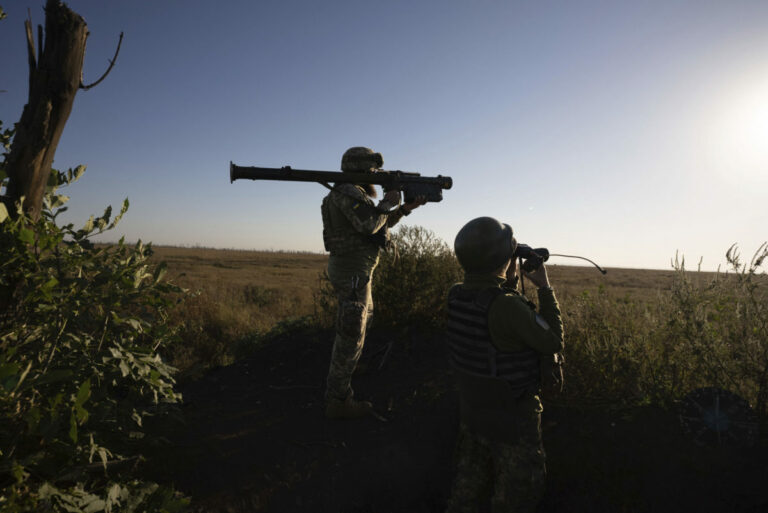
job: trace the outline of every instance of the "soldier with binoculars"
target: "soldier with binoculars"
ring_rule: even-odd
[[[455,253],[465,273],[464,281],[451,288],[448,299],[447,345],[459,391],[460,403],[460,421],[456,473],[448,508],[449,513],[476,511],[488,490],[492,491],[491,503],[494,513],[506,511],[534,511],[543,493],[545,474],[545,457],[541,433],[541,381],[560,369],[554,365],[556,355],[563,349],[563,329],[559,307],[542,258],[527,246],[517,244],[511,227],[489,217],[481,217],[468,222],[455,238]],[[520,271],[537,288],[539,308],[517,292],[517,258],[524,253],[528,258]]]

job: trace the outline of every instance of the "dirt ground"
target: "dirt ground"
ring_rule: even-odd
[[[327,421],[323,416],[323,385],[329,359],[332,333],[297,332],[272,340],[249,357],[227,367],[215,369],[196,381],[182,384],[184,422],[163,427],[170,445],[155,453],[149,464],[155,479],[171,483],[193,497],[194,511],[287,513],[303,511],[336,513],[443,512],[451,486],[453,450],[458,420],[457,402],[443,346],[437,336],[395,340],[373,332],[369,338],[354,385],[358,397],[371,399],[385,421],[372,418],[349,421]],[[697,446],[683,436],[675,414],[649,406],[620,410],[547,403],[545,399],[544,433],[548,470],[547,490],[539,512],[768,512],[768,450],[764,441],[759,448],[741,449]],[[478,504],[478,511],[488,511],[488,504]]]

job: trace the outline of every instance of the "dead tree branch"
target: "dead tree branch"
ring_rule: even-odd
[[[30,72],[30,81],[31,81],[33,72],[37,67],[36,53],[32,28],[31,18],[24,21],[27,41],[28,59],[29,66]]]
[[[121,44],[123,37],[123,32],[121,32],[119,38],[117,48],[113,59],[109,61],[110,65],[102,76],[96,81],[89,85],[84,85],[81,79],[80,89],[87,90],[97,85],[106,78],[109,73],[113,67],[115,63],[120,50]]]
[[[31,13],[25,23],[26,39],[30,72],[29,85],[29,96],[17,126],[15,136],[5,162],[9,179],[3,200],[5,204],[13,206],[24,197],[23,210],[33,219],[39,218],[42,207],[42,200],[59,140],[71,111],[75,96],[79,89],[89,89],[100,83],[113,68],[121,46],[123,33],[121,33],[115,54],[106,72],[96,82],[87,86],[83,84],[83,64],[88,33],[85,20],[59,0],[47,0],[45,8],[45,29],[38,25],[38,48],[36,53]],[[15,213],[16,209],[12,207],[9,211]]]
[[[26,37],[30,69],[29,96],[17,126],[17,130],[6,160],[6,171],[9,177],[6,193],[11,206],[24,197],[23,209],[35,220],[39,217],[42,205],[42,198],[58,143],[71,110],[82,76],[82,67],[88,30],[84,20],[59,0],[46,0],[45,42],[36,56],[31,19],[25,21]]]

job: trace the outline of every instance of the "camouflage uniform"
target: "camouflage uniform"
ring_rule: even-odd
[[[535,510],[541,498],[546,473],[544,452],[538,418],[542,410],[537,396],[530,394],[525,400],[531,402],[527,411],[533,418],[521,418],[521,428],[525,428],[525,432],[520,434],[520,441],[514,444],[498,442],[481,435],[472,433],[464,423],[460,424],[456,453],[457,467],[450,500],[449,512],[476,512],[479,505],[491,495],[492,512],[497,513],[507,511],[523,512]]]
[[[558,303],[551,288],[539,288],[538,293],[540,313],[536,312],[527,300],[512,290],[500,289],[505,279],[491,274],[467,274],[464,282],[452,288],[451,297],[462,293],[472,298],[491,291],[490,300],[484,306],[488,318],[484,326],[464,315],[464,310],[449,309],[448,331],[450,336],[452,327],[461,330],[475,329],[473,336],[484,331],[494,346],[493,354],[499,356],[499,370],[493,365],[492,375],[481,375],[465,371],[453,360],[461,403],[461,421],[456,453],[457,461],[456,474],[448,507],[448,513],[475,512],[480,504],[490,496],[494,513],[507,512],[534,511],[543,493],[546,470],[540,423],[542,408],[540,397],[540,375],[538,370],[524,372],[526,354],[536,354],[534,362],[540,361],[539,356],[555,354],[562,350],[563,331]],[[500,379],[505,364],[501,357],[510,355],[514,357],[508,364],[508,379]],[[452,357],[462,358],[450,345]],[[531,384],[530,376],[536,380]]]
[[[382,200],[377,207],[361,187],[350,184],[340,184],[325,197],[322,206],[325,245],[330,254],[328,268],[328,274],[338,300],[338,314],[336,324],[336,333],[327,380],[326,399],[343,400],[352,395],[351,378],[362,351],[366,330],[373,313],[371,286],[373,272],[378,262],[379,252],[386,237],[388,228],[395,225],[405,213],[402,208],[388,212],[393,206]],[[378,232],[384,236],[378,239],[373,235]]]

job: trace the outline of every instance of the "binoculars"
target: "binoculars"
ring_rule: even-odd
[[[532,248],[525,244],[518,244],[513,255],[513,259],[520,259],[522,262],[521,268],[526,272],[533,272],[540,268],[542,264],[548,260],[550,254],[547,248]]]

